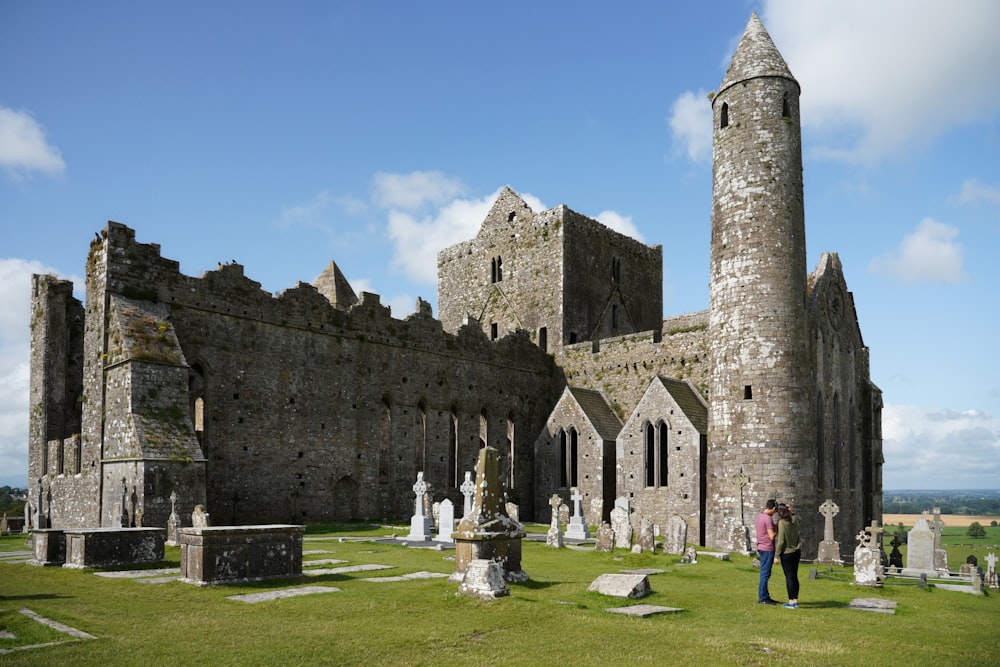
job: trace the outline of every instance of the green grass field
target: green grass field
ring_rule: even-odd
[[[394,565],[392,570],[232,586],[199,587],[179,582],[152,584],[97,577],[90,571],[0,563],[0,628],[16,634],[16,639],[0,639],[0,650],[28,644],[66,642],[46,647],[0,654],[0,665],[551,665],[670,664],[699,665],[998,665],[996,635],[1000,622],[1000,595],[978,596],[911,585],[888,585],[880,589],[854,587],[850,568],[833,568],[829,575],[809,580],[810,564],[802,565],[799,610],[756,605],[757,572],[748,557],[734,556],[730,563],[703,556],[697,564],[680,565],[676,556],[555,550],[536,542],[524,542],[523,567],[532,580],[510,586],[512,596],[487,603],[455,594],[458,585],[443,579],[382,583],[358,581],[363,577],[430,571],[451,573],[455,568],[443,552],[356,541],[339,541],[340,536],[386,533],[359,526],[309,528],[304,549],[328,551],[305,559],[339,558],[350,562]],[[606,613],[606,608],[635,603],[586,592],[597,575],[638,567],[662,568],[667,572],[649,576],[654,593],[640,602],[685,609],[681,612],[638,619]],[[342,592],[291,598],[250,605],[225,599],[227,595],[317,584],[337,586]],[[65,641],[70,638],[18,614],[22,607],[95,636],[96,640]],[[846,605],[854,597],[878,597],[898,601],[896,615],[849,610]],[[25,549],[23,535],[0,538],[0,552]],[[771,580],[771,596],[784,600],[784,578],[777,568]],[[1000,542],[996,529],[976,546],[982,564],[986,545]],[[179,550],[168,547],[166,566],[178,566]],[[958,545],[955,558],[961,563],[967,554]]]

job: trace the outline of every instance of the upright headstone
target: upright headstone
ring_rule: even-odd
[[[434,502],[431,506],[432,526],[436,528],[441,533],[439,518],[440,518],[440,502]],[[453,528],[453,527],[449,529],[449,534]]]
[[[613,551],[614,545],[614,534],[609,522],[602,521],[598,529],[596,537],[595,551],[609,553]]]
[[[585,519],[582,512],[582,505],[583,495],[578,488],[573,488],[571,495],[571,499],[573,502],[573,513],[570,518],[565,536],[569,539],[582,540],[589,539],[590,535]]]
[[[472,508],[473,504],[473,498],[476,488],[475,482],[471,478],[471,471],[465,471],[465,478],[460,487],[460,490],[464,498],[463,511],[463,518],[468,515]]]
[[[177,495],[175,491],[172,491],[170,496],[171,506],[171,512],[168,518],[167,527],[166,544],[172,546],[179,546],[180,542],[179,531],[181,524],[180,518],[176,510],[176,505]]]
[[[191,517],[192,519],[192,527],[199,528],[210,527],[210,515],[200,503],[194,507]]]
[[[4,512],[0,521],[0,535],[7,535],[9,527],[8,526],[8,521],[7,514],[8,513]]]
[[[438,534],[435,541],[449,543],[453,542],[452,533],[455,527],[454,514],[454,506],[450,499],[446,499],[438,503],[434,503],[439,506],[438,515]]]
[[[549,500],[549,504],[552,509],[551,514],[550,527],[547,533],[546,540],[546,545],[550,547],[557,548],[563,547],[563,533],[559,521],[558,509],[561,504],[561,497],[557,494],[553,494]]]
[[[987,570],[985,583],[991,590],[997,590],[1000,586],[1000,581],[998,581],[998,574],[996,569],[996,565],[998,558],[994,552],[990,552],[986,555],[985,559],[987,563]]]
[[[519,521],[519,507],[516,503],[510,502],[505,503],[505,508],[508,516],[515,521]]]
[[[564,503],[559,506],[558,514],[560,523],[564,528],[568,526],[570,515],[569,506]]]
[[[669,554],[680,555],[684,553],[684,549],[686,545],[687,527],[687,523],[684,518],[678,515],[672,515],[669,519],[666,533],[664,537],[664,551]]]
[[[881,559],[882,555],[880,535],[883,531],[876,521],[872,521],[871,525],[864,528],[856,537],[858,541],[854,556],[854,584],[872,587],[881,587],[884,577]]]
[[[942,532],[945,525],[941,518],[941,514],[940,507],[933,507],[933,521],[931,526],[934,536],[934,568],[939,572],[945,573],[948,571],[947,556],[947,552],[942,545]]]
[[[631,549],[632,527],[630,521],[630,517],[627,510],[617,504],[611,513],[611,526],[614,533],[614,544],[616,548],[620,548]]]
[[[624,496],[620,496],[615,499],[614,506],[623,508],[627,512],[625,513],[631,514],[630,502],[629,498]]]
[[[423,475],[423,471],[418,471],[416,481],[412,488],[415,495],[414,513],[411,519],[411,525],[410,532],[406,539],[414,541],[430,541],[432,538],[432,532],[431,519],[424,512],[427,484],[424,480]]]
[[[834,533],[833,519],[839,512],[839,507],[834,503],[832,499],[827,499],[819,506],[819,513],[824,516],[824,537],[822,542],[820,542],[818,550],[817,563],[842,565],[843,561],[840,555],[840,544],[835,540]]]
[[[603,498],[596,496],[591,498],[590,503],[590,513],[588,519],[589,525],[594,525],[599,526],[603,519]]]
[[[655,551],[655,539],[652,526],[646,517],[641,517],[637,543],[643,552],[649,552],[651,553]]]
[[[434,526],[434,522],[432,496],[432,484],[425,481],[426,487],[423,499],[423,515],[429,519],[431,523],[431,529],[433,530]]]
[[[922,517],[915,522],[913,528],[907,533],[907,543],[906,566],[902,572],[904,576],[936,575],[935,560],[934,533],[926,518]]]

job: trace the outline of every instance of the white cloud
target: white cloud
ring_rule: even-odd
[[[599,213],[595,218],[606,226],[614,230],[640,241],[645,242],[643,237],[633,222],[631,216],[624,216],[614,211],[609,210]]]
[[[994,0],[965,0],[960,3],[945,3],[938,0],[842,0],[818,2],[795,0],[766,0],[762,20],[802,88],[802,122],[819,144],[818,155],[853,161],[877,161],[903,152],[908,146],[925,144],[951,128],[969,123],[986,122],[1000,113],[1000,81],[995,72],[1000,58],[1000,41],[994,36],[1000,21],[1000,4]]]
[[[6,480],[13,476],[21,478],[27,475],[28,410],[30,353],[30,334],[29,330],[31,277],[33,273],[57,273],[39,262],[13,258],[0,259],[0,470]]]
[[[886,404],[883,411],[884,489],[955,488],[997,488],[1000,477],[1000,419],[976,410],[959,411],[923,408],[914,406]]]
[[[58,149],[47,142],[43,128],[28,113],[16,111],[5,107],[0,107],[0,167],[4,168],[12,177],[17,178],[27,172],[40,172],[53,175],[62,173],[65,169],[65,163]]]
[[[989,205],[1000,206],[1000,187],[983,184],[974,179],[968,179],[962,185],[958,198],[960,203],[964,204],[981,202]]]
[[[686,91],[676,98],[671,108],[671,114],[668,121],[671,131],[675,148],[679,151],[683,151],[692,162],[704,162],[710,160],[712,153],[712,115],[711,104],[707,97],[707,91],[700,90],[696,92]]]
[[[938,222],[930,218],[924,218],[915,231],[905,235],[897,248],[880,257],[873,258],[868,269],[874,273],[884,274],[905,283],[960,283],[966,278],[963,268],[963,246],[954,240],[959,235],[958,227]]]
[[[437,171],[415,171],[409,174],[397,174],[380,172],[375,174],[373,198],[376,204],[383,208],[410,211],[418,210],[427,205],[439,206],[464,194],[467,188],[459,181],[448,177]]]

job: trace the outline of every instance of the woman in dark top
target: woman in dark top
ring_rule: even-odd
[[[778,529],[775,544],[775,557],[780,559],[781,566],[786,579],[786,586],[789,600],[782,607],[794,609],[798,609],[798,595],[799,591],[798,570],[801,554],[801,545],[797,523],[797,519],[786,505],[780,505],[777,512],[778,520]]]

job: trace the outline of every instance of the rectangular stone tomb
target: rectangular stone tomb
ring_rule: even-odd
[[[304,526],[296,525],[273,524],[269,525],[194,527],[180,529],[181,567],[181,581],[203,585],[302,576],[302,541]]]
[[[32,557],[28,562],[33,565],[47,566],[64,565],[66,557],[66,546],[64,530],[58,529],[37,529],[31,531],[32,537]]]
[[[65,543],[66,555],[64,567],[71,568],[106,567],[160,562],[164,560],[165,529],[159,528],[109,528],[65,529]]]

